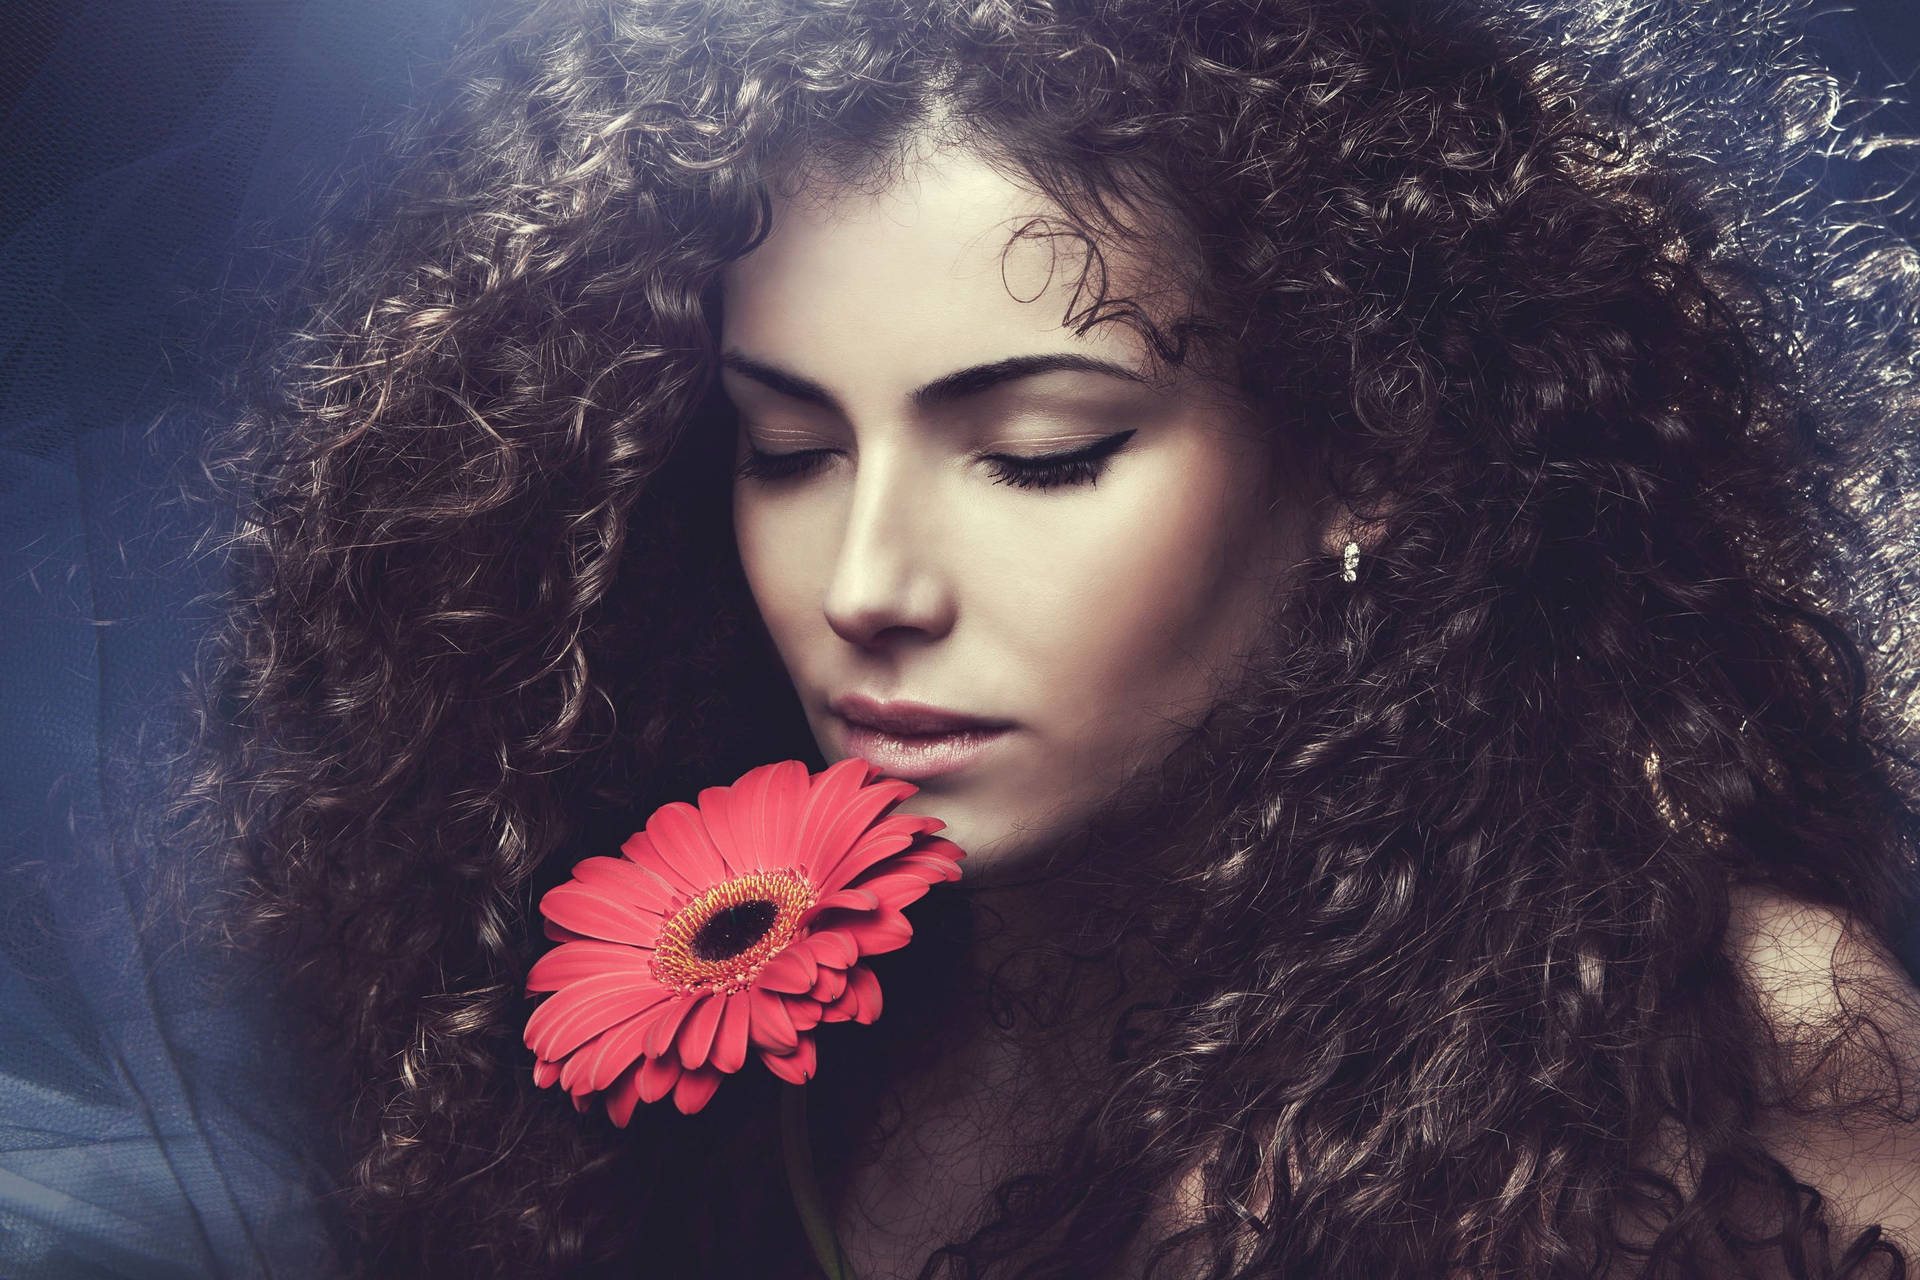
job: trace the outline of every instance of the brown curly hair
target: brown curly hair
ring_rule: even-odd
[[[1915,253],[1864,214],[1797,192],[1806,160],[1846,161],[1847,93],[1795,41],[1796,9],[1656,0],[1604,6],[1385,0],[543,0],[486,13],[439,89],[394,130],[385,167],[346,185],[231,426],[206,453],[234,576],[200,673],[207,730],[180,808],[194,842],[238,878],[238,932],[271,943],[315,1032],[319,1086],[340,1122],[344,1241],[358,1275],[767,1275],[802,1246],[764,1138],[771,1086],[750,1072],[695,1118],[652,1109],[620,1133],[531,1086],[521,983],[542,942],[531,903],[577,859],[612,847],[657,805],[776,757],[820,761],[741,579],[727,504],[732,435],[715,385],[718,277],[768,232],[771,192],[794,161],[843,180],[886,181],[903,139],[936,120],[1016,162],[1096,247],[1143,204],[1177,211],[1202,261],[1189,320],[1164,330],[1092,272],[1076,322],[1135,324],[1174,362],[1200,341],[1235,352],[1237,384],[1376,531],[1357,583],[1318,563],[1277,607],[1260,663],[1185,742],[1062,846],[1061,875],[1085,906],[1000,1003],[1030,1017],[1087,966],[1142,958],[1157,977],[1112,1022],[1112,1051],[1077,1095],[1088,1101],[923,1274],[1106,1276],[1145,1245],[1163,1276],[1703,1276],[1774,1262],[1790,1275],[1905,1274],[1900,1248],[1871,1227],[1830,1255],[1823,1205],[1757,1138],[1770,1087],[1757,1014],[1725,950],[1731,884],[1750,881],[1846,910],[1887,939],[1910,917],[1917,827],[1908,670],[1890,662],[1914,589],[1895,535],[1909,531]],[[822,1107],[850,1107],[939,1041],[932,994],[979,926],[959,889],[915,908],[920,942],[889,962],[890,1015],[821,1072]],[[1199,1168],[1198,1210],[1166,1240],[1138,1238],[1169,1186]],[[1672,1124],[1694,1144],[1695,1178],[1642,1162]],[[1657,1228],[1630,1242],[1613,1225],[1629,1210]]]

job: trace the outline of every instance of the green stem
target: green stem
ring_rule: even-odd
[[[807,1123],[807,1099],[804,1085],[784,1084],[781,1090],[781,1136],[788,1178],[797,1211],[816,1257],[829,1280],[855,1280],[841,1254],[815,1173]]]

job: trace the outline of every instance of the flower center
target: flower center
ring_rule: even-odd
[[[753,872],[709,888],[670,917],[662,927],[652,962],[654,976],[665,985],[690,993],[705,991],[726,993],[745,989],[762,966],[791,943],[799,918],[818,897],[812,882],[789,870]]]
[[[709,918],[694,935],[690,943],[691,953],[700,960],[717,961],[734,957],[765,936],[777,917],[778,905],[767,899],[754,899],[722,909]]]

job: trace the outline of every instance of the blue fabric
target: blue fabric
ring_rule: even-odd
[[[203,621],[191,602],[204,583],[185,555],[196,531],[165,503],[170,482],[201,440],[206,420],[191,408],[219,367],[203,351],[222,337],[213,295],[223,284],[269,274],[257,245],[301,232],[310,190],[346,159],[348,139],[388,118],[422,66],[444,55],[462,16],[454,0],[287,0],[237,4],[187,0],[37,0],[9,6],[0,129],[7,155],[0,181],[0,665],[7,693],[0,705],[0,1146],[0,1278],[310,1276],[332,1274],[313,1117],[300,1108],[300,1068],[255,971],[206,949],[143,945],[134,926],[146,870],[171,852],[154,836],[162,760],[178,743],[163,700],[179,688]]]
[[[160,699],[180,684],[203,620],[191,603],[202,586],[184,556],[196,531],[164,504],[169,479],[198,443],[205,420],[187,407],[217,365],[209,290],[257,271],[248,246],[301,230],[305,194],[340,164],[350,137],[389,116],[415,76],[445,53],[463,18],[458,0],[29,0],[9,6],[0,75],[0,643],[0,817],[0,1278],[322,1276],[332,1269],[314,1150],[320,1128],[299,1106],[301,1069],[254,971],[199,949],[143,947],[134,928],[142,871],[171,853],[153,834],[159,762],[174,745]],[[1842,14],[1829,21],[1872,81],[1910,73],[1920,50],[1912,19],[1891,3],[1861,13],[1887,25],[1884,57],[1863,22]],[[1920,962],[1919,932],[1905,941],[1908,964]]]

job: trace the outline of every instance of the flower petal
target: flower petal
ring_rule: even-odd
[[[804,871],[827,891],[841,887],[853,873],[834,878],[835,870],[887,807],[919,791],[916,785],[899,779],[882,778],[857,788],[851,795],[845,794],[845,784],[859,775],[851,771],[832,779],[833,771],[857,762],[864,768],[871,768],[857,758],[837,762],[817,779],[803,819],[800,852]]]
[[[853,995],[856,1003],[854,1021],[865,1024],[874,1022],[880,1015],[882,1008],[881,988],[876,975],[866,966],[860,965],[848,970],[848,992]]]
[[[797,1032],[804,1033],[818,1026],[822,1019],[822,1007],[819,1002],[804,998],[785,1001],[786,1010]]]
[[[616,1127],[625,1129],[640,1099],[638,1079],[638,1064],[634,1064],[621,1074],[608,1090],[605,1099],[608,1116]]]
[[[557,942],[590,940],[587,936],[562,927],[556,924],[551,919],[545,919],[543,925],[543,933],[550,941]]]
[[[692,1009],[698,998],[681,995],[677,995],[675,1000],[668,1005],[664,1013],[650,1027],[642,1042],[642,1052],[649,1057],[667,1056],[685,1017]]]
[[[830,893],[846,886],[863,872],[888,858],[901,854],[911,848],[915,841],[923,838],[911,826],[890,824],[885,821],[863,833],[856,832],[848,844],[816,874],[823,892]]]
[[[829,859],[825,854],[837,854],[844,844],[831,844],[833,830],[864,788],[880,774],[875,765],[854,756],[845,760],[837,760],[815,775],[802,807],[797,858],[809,876]]]
[[[843,889],[827,895],[814,904],[815,910],[842,908],[853,910],[871,910],[880,906],[880,899],[866,887]]]
[[[917,848],[889,860],[875,870],[875,876],[911,873],[921,876],[930,884],[955,881],[962,879],[962,871],[957,861],[951,858],[926,852]],[[867,887],[871,879],[859,879],[856,887]]]
[[[647,1057],[641,1061],[637,1078],[640,1100],[650,1103],[657,1101],[664,1097],[674,1088],[683,1072],[677,1058],[670,1055],[662,1057]]]
[[[811,954],[796,947],[790,947],[764,965],[754,979],[755,985],[774,991],[797,994],[806,992],[813,983],[816,963]]]
[[[550,996],[530,1015],[524,1031],[524,1042],[540,1056],[556,1061],[574,1050],[587,1039],[669,998],[669,993],[650,977],[637,979],[628,974],[614,973],[580,981]]]
[[[825,1022],[855,1021],[870,1022],[879,1016],[881,1005],[878,980],[864,965],[848,970],[848,985],[840,997],[823,1008],[821,1019]]]
[[[655,873],[626,858],[596,856],[582,860],[573,867],[572,876],[577,881],[606,891],[608,895],[646,913],[666,917],[677,908],[672,887]]]
[[[748,1047],[748,1036],[751,1020],[747,991],[726,996],[709,1058],[710,1066],[722,1073],[738,1072],[744,1066]]]
[[[752,832],[745,806],[745,797],[737,784],[733,786],[713,786],[701,790],[697,797],[697,806],[705,822],[708,833],[720,855],[734,873],[743,874],[761,870],[765,866],[761,842]]]
[[[569,1061],[581,1063],[586,1087],[595,1091],[609,1088],[615,1078],[643,1054],[643,1045],[652,1023],[670,1015],[671,1007],[666,1001],[604,1033],[599,1039],[576,1052]]]
[[[876,904],[890,910],[897,911],[923,897],[932,885],[922,874],[910,872],[901,874],[889,874],[871,877],[863,881],[859,888],[875,898]],[[853,891],[843,889],[842,894]]]
[[[589,1058],[600,1048],[609,1032],[604,1032],[587,1041],[578,1051],[567,1056],[563,1063],[559,1081],[561,1088],[573,1094],[590,1094],[596,1091],[585,1083],[585,1078],[589,1073]],[[618,1025],[625,1027],[633,1020],[629,1020]]]
[[[817,1068],[817,1052],[811,1037],[802,1035],[795,1050],[791,1054],[779,1055],[762,1052],[761,1057],[763,1062],[771,1072],[781,1079],[793,1084],[804,1084],[814,1073]]]
[[[743,803],[739,812],[745,813],[745,839],[753,841],[764,866],[792,866],[805,873],[806,865],[800,860],[801,816],[806,806],[811,788],[818,785],[801,761],[789,760],[759,767],[745,775],[736,786],[742,790]],[[736,822],[735,836],[741,836],[740,824]]]
[[[650,948],[657,942],[661,918],[609,897],[603,890],[569,880],[548,891],[540,900],[539,909],[548,919],[566,929],[591,938]]]
[[[749,1036],[753,1046],[778,1054],[790,1053],[797,1045],[797,1031],[787,1010],[788,1002],[773,992],[759,987],[751,987],[745,994],[750,1015]]]
[[[817,929],[793,948],[806,951],[820,964],[843,968],[856,962],[859,956],[859,949],[854,938],[837,929]]]
[[[533,1079],[536,1087],[546,1088],[551,1086],[559,1079],[562,1064],[542,1058],[536,1058],[533,1070]]]
[[[968,856],[961,847],[950,840],[936,836],[923,837],[923,843],[913,850],[912,856],[917,857],[925,856],[947,863],[951,874],[949,878],[959,878],[961,870],[958,864]]]
[[[630,835],[621,847],[621,853],[658,877],[677,893],[688,898],[697,896],[708,886],[685,879],[662,854],[644,830]]]
[[[861,955],[874,955],[902,948],[912,939],[912,926],[900,912],[888,908],[835,925],[832,931],[835,936],[845,937],[856,944]]]
[[[863,787],[879,773],[877,768],[859,757],[850,757],[832,764],[811,779],[808,794],[803,797],[795,853],[795,865],[818,882],[817,870],[825,853],[838,854],[841,850],[827,846],[826,840],[833,832],[836,818],[847,810]]]
[[[914,847],[887,857],[870,859],[871,848],[850,856],[847,866],[867,863],[845,887],[849,889],[873,889],[876,881],[897,876],[910,875],[923,879],[928,885],[959,880],[963,877],[957,858],[965,856],[950,842],[935,838],[931,847]],[[807,924],[824,904],[824,898],[800,920]],[[951,856],[944,850],[954,850]]]
[[[628,973],[651,980],[651,952],[627,944],[588,940],[563,943],[544,954],[530,969],[525,985],[529,992],[556,991],[573,984],[608,973]]]
[[[845,989],[847,980],[845,970],[822,966],[818,972],[815,983],[807,994],[810,999],[826,1004],[838,998]]]
[[[707,832],[699,809],[683,801],[674,801],[660,807],[648,821],[645,831],[663,861],[689,882],[703,889],[733,878]]]
[[[675,1106],[684,1114],[693,1114],[701,1110],[711,1098],[718,1087],[722,1077],[719,1071],[710,1068],[701,1070],[684,1072],[675,1087],[673,1098]]]
[[[683,1067],[690,1071],[703,1067],[707,1062],[726,1001],[724,996],[708,995],[700,999],[686,1016],[674,1043]]]

